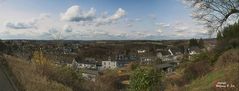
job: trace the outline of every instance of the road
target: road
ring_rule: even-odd
[[[4,72],[1,66],[0,69],[0,91],[15,91],[11,83],[8,79],[8,78]]]

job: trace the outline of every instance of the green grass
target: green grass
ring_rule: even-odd
[[[213,86],[213,82],[215,82],[215,81],[220,79],[224,77],[225,73],[224,75],[224,70],[220,70],[218,71],[213,71],[204,76],[197,79],[193,81],[192,82],[192,83],[186,86],[185,89],[187,91],[211,91],[211,89]]]
[[[190,84],[185,86],[185,91],[211,91],[213,86],[214,86],[215,82],[221,80],[226,80],[228,81],[237,79],[238,73],[235,73],[239,71],[238,70],[239,64],[235,64],[237,63],[233,64],[232,64],[220,69],[211,71],[211,72],[204,76],[196,79],[197,80],[193,80]]]
[[[239,50],[237,49],[232,49],[234,50],[229,50],[223,53],[216,62],[214,66],[214,70],[213,70],[204,76],[202,77],[200,77],[194,80],[189,84],[185,86],[185,90],[183,91],[209,91],[213,90],[214,85],[216,81],[223,80],[224,80],[230,83],[233,83],[238,86],[236,83],[238,83],[239,67],[239,60],[238,56],[239,54]],[[237,90],[230,90],[230,89],[226,91],[239,91]],[[237,87],[236,89],[238,89]]]
[[[219,91],[239,91],[239,82],[238,78],[239,80],[238,74],[239,76],[239,50],[237,49],[233,49],[225,52],[221,55],[219,57],[216,62],[212,65],[210,65],[212,70],[208,72],[204,75],[193,80],[189,83],[186,83],[186,85],[180,86],[169,84],[167,88],[166,86],[166,91],[205,91],[215,91],[215,89],[217,89],[214,85],[219,81],[226,81],[227,83],[235,85],[236,88],[232,88],[222,89]],[[176,73],[183,75],[185,74],[185,73],[184,69],[189,66],[190,66],[192,61],[188,61],[188,63],[184,62],[183,65],[176,70]],[[183,77],[182,77],[178,79],[183,79]],[[199,66],[203,66],[205,65],[201,65]],[[207,60],[206,58],[205,60]],[[180,82],[179,84],[181,84]]]

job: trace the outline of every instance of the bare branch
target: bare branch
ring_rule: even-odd
[[[235,18],[235,22],[234,20],[235,23],[239,17],[238,18],[239,12],[239,1],[237,0],[183,0],[193,8],[193,12],[194,14],[193,18],[197,19],[198,20],[203,21],[206,27],[211,28],[215,33],[215,31],[219,31],[225,27],[228,23],[229,18]],[[235,15],[235,17],[229,17],[233,15]]]

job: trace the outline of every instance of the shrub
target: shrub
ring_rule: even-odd
[[[65,66],[61,67],[62,66],[58,67],[54,68],[56,69],[52,69],[52,73],[50,75],[49,73],[49,78],[53,80],[68,86],[69,86],[70,88],[71,86],[74,91],[78,91],[83,89],[82,84],[83,79],[80,71],[76,71],[73,69],[69,67]]]
[[[86,91],[118,91],[120,90],[116,88],[118,88],[118,83],[117,79],[118,79],[116,72],[113,70],[108,70],[106,71],[101,75],[97,77],[96,78],[95,82],[85,81],[83,83],[85,90]]]
[[[211,69],[211,67],[208,61],[201,60],[203,61],[200,61],[193,63],[187,67],[186,68],[184,72],[183,78],[186,84],[187,83],[191,81],[191,80],[196,79],[196,78],[204,75],[208,73]]]
[[[39,51],[34,52],[32,60],[33,60],[33,63],[36,70],[39,74],[46,77],[50,79],[58,82],[68,86],[71,87],[72,87],[73,90],[76,91],[82,90],[82,84],[81,86],[82,80],[81,72],[79,71],[74,70],[72,67],[64,66],[60,66],[54,65],[54,63],[46,57],[44,55],[42,51],[41,50]]]
[[[127,65],[127,69],[132,70],[134,70],[139,67],[139,63],[133,62],[132,62]]]
[[[23,87],[22,89],[25,89],[22,91],[72,91],[71,88],[68,87],[62,84],[58,83],[57,82],[50,79],[45,76],[42,75],[37,72],[35,68],[32,64],[30,64],[25,60],[18,58],[16,58],[12,56],[7,56],[5,57],[8,62],[9,67],[13,74],[19,82]]]
[[[216,68],[220,68],[231,64],[238,64],[239,62],[239,49],[233,49],[229,50],[223,53],[218,59],[218,60],[215,65]]]
[[[189,42],[189,47],[199,46],[199,44],[197,40],[198,39],[190,39]]]
[[[117,89],[117,76],[112,74],[107,74],[105,75],[104,75],[98,78],[97,80],[98,84],[97,85],[98,87],[96,88],[99,88],[103,91],[103,90],[106,91],[117,91],[116,87]],[[103,84],[105,85],[102,85]],[[102,86],[99,86],[100,85]]]
[[[239,31],[239,24],[238,22],[232,25],[230,25],[224,28],[222,32],[218,32],[217,37],[217,44],[218,42],[217,46],[217,50],[219,51],[222,51],[230,49],[239,47],[239,35],[238,37]]]
[[[134,70],[130,77],[130,90],[133,91],[156,91],[160,89],[157,87],[160,87],[161,77],[160,72],[153,68],[139,68],[141,67],[137,68],[138,69]]]

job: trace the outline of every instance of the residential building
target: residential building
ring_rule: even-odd
[[[98,66],[102,66],[98,63],[97,62],[94,58],[85,58],[84,60],[76,59],[73,60],[72,65],[72,66],[77,68],[80,69],[97,69],[100,67]]]
[[[143,49],[139,49],[138,51],[137,49],[137,53],[141,54],[146,52],[147,51]]]
[[[109,57],[107,61],[102,61],[102,67],[100,68],[105,69],[113,69],[123,67],[127,64],[131,62],[136,60],[138,58],[135,56],[128,56],[121,54],[119,56],[118,54],[115,58],[114,60],[113,58],[113,60]]]
[[[118,67],[118,65],[117,61],[113,61],[109,60],[110,61],[102,61],[102,69],[114,69]]]

